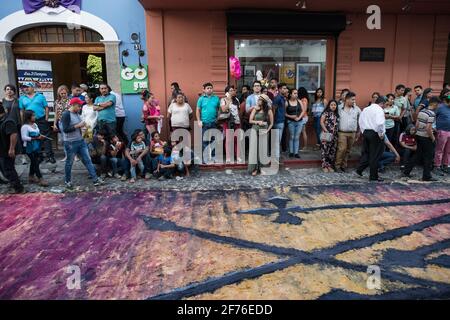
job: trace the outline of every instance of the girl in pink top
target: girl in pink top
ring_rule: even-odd
[[[148,134],[150,135],[154,132],[158,132],[158,122],[163,118],[161,115],[161,109],[158,100],[154,99],[154,95],[147,90],[142,93],[142,99],[144,103],[142,111],[142,118],[145,124]]]

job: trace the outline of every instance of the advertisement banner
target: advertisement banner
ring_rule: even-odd
[[[35,91],[43,94],[47,100],[50,110],[50,116],[49,121],[53,121],[54,113],[54,99],[55,101],[54,92],[53,75],[51,61],[39,60],[34,60],[16,59],[17,69],[17,75],[19,87],[22,90],[24,83],[32,82],[35,86]]]
[[[122,68],[121,73],[121,88],[123,94],[138,94],[145,90],[149,90],[148,73],[148,64],[141,67],[137,65],[132,65],[125,68]]]

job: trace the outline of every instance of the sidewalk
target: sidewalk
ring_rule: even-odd
[[[252,177],[246,172],[246,165],[221,165],[203,166],[198,174],[178,181],[174,179],[159,181],[155,179],[146,180],[140,179],[134,184],[110,178],[106,179],[106,185],[95,188],[88,177],[87,171],[80,161],[74,163],[72,174],[75,187],[74,192],[86,192],[102,190],[119,191],[126,189],[145,190],[172,190],[176,191],[219,190],[227,191],[234,190],[259,189],[282,187],[351,184],[368,184],[368,172],[365,172],[365,178],[361,178],[354,173],[354,169],[350,169],[345,173],[322,173],[318,151],[307,151],[301,153],[302,160],[288,160],[282,165],[277,175],[264,175]],[[27,184],[28,176],[28,165],[17,164],[16,168],[28,192],[43,192],[62,193],[66,192],[64,185],[64,162],[59,161],[64,155],[57,155],[57,165],[42,164],[41,169],[45,179],[50,183],[50,188],[45,188]],[[416,178],[409,180],[401,179],[401,173],[398,167],[390,167],[381,176],[389,183],[418,183],[421,176],[421,168],[416,168],[413,174]],[[358,153],[353,153],[350,165],[358,163]],[[435,177],[444,183],[450,183],[450,175],[443,177]],[[0,193],[7,193],[7,185],[1,184]]]

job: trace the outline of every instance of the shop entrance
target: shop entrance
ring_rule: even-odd
[[[93,88],[95,84],[107,80],[106,72],[105,47],[101,42],[102,38],[97,32],[87,29],[69,29],[64,26],[44,26],[26,30],[19,33],[13,38],[13,51],[15,59],[36,60],[50,61],[52,69],[54,89],[55,96],[58,85],[64,84],[70,87],[74,83],[85,83]]]

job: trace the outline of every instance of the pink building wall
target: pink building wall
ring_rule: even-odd
[[[450,28],[450,16],[438,15],[382,15],[382,30],[368,30],[366,26],[367,14],[347,14],[348,19],[353,23],[338,37],[338,54],[336,76],[336,92],[344,88],[349,88],[357,93],[359,105],[363,106],[368,102],[373,91],[378,91],[385,94],[393,91],[396,84],[402,83],[408,86],[422,85],[426,87],[431,86],[436,92],[440,91],[444,78]],[[172,11],[151,10],[147,12],[147,24],[150,83],[152,90],[161,101],[164,110],[167,105],[171,82],[178,81],[194,108],[204,82],[211,81],[215,84],[217,93],[221,94],[224,87],[228,81],[228,68],[227,61],[228,53],[225,11]],[[359,62],[360,47],[386,47],[385,62]]]

